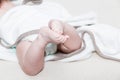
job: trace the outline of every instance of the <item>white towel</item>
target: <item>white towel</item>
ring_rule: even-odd
[[[38,26],[46,26],[51,19],[59,19],[65,21],[70,24],[74,26],[82,26],[76,29],[78,30],[81,31],[86,31],[90,32],[94,35],[95,41],[96,44],[103,55],[111,57],[116,59],[120,59],[120,51],[119,47],[120,43],[120,30],[110,26],[101,24],[98,24],[96,20],[96,14],[94,13],[90,13],[80,16],[73,17],[60,5],[53,3],[46,2],[42,4],[37,6],[19,6],[12,9],[7,12],[0,20],[0,37],[4,39],[9,43],[11,44],[14,43],[18,36],[25,32],[29,31],[30,30],[37,29],[41,28]],[[95,52],[96,50],[96,49],[93,43],[93,39],[91,39],[90,35],[86,33],[84,36],[85,44],[86,42],[86,48],[80,53],[70,57],[66,58],[62,60],[58,60],[61,61],[66,62],[79,60],[89,58],[94,50]],[[0,47],[0,59],[12,61],[17,61],[15,49],[7,49],[1,46]],[[45,61],[47,61],[52,59],[56,56],[52,55],[50,56],[45,57]],[[81,35],[83,33],[79,33],[81,37]],[[82,45],[83,48],[85,45]],[[91,24],[93,25],[88,25]]]
[[[10,10],[5,14],[1,17],[0,22],[0,37],[6,41],[10,44],[13,44],[15,42],[18,37],[19,36],[25,32],[36,29],[40,29],[40,27],[45,26],[47,26],[49,21],[52,19],[65,19],[69,17],[71,17],[71,16],[64,7],[56,3],[48,2],[44,2],[40,5],[35,6],[37,5],[30,6],[28,5],[20,5],[15,7]],[[14,51],[10,49],[7,49],[1,46],[0,47],[0,59],[16,61],[17,60],[15,55],[16,55]],[[31,39],[35,39],[36,35],[35,34],[34,38],[32,37]]]
[[[103,24],[94,24],[96,25],[87,26],[83,26],[79,28],[79,31],[84,31],[91,32],[93,35],[95,39],[95,41],[93,41],[93,38],[91,38],[90,34],[86,33],[84,36],[84,41],[85,39],[86,46],[85,51],[84,49],[81,53],[68,58],[66,58],[62,60],[59,60],[65,62],[75,61],[88,58],[93,54],[91,53],[96,51],[101,57],[113,60],[120,61],[120,29],[117,28],[109,25]],[[81,34],[80,32],[79,34]],[[96,43],[96,47],[95,45]]]
[[[79,16],[74,16],[70,17],[65,20],[68,24],[70,24],[74,26],[85,26],[95,24],[97,23],[97,17],[96,13],[91,11],[92,12],[85,13],[87,14],[82,14]]]

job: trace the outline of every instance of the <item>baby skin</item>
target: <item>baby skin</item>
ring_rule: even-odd
[[[45,48],[47,44],[53,42],[51,43],[56,43],[58,46],[58,50],[64,53],[69,54],[69,53],[74,51],[80,48],[81,47],[81,43],[82,43],[81,39],[78,34],[72,26],[65,23],[61,21],[57,20],[51,20],[48,25],[49,26],[47,26],[40,28],[40,30],[38,36],[33,42],[27,41],[22,41],[18,44],[16,50],[17,48],[17,55],[19,62],[20,65],[23,71],[27,74],[31,76],[37,75],[40,71],[41,72],[44,67],[44,62]]]

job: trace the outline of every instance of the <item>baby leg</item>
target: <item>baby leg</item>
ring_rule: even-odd
[[[60,43],[58,46],[58,49],[63,52],[68,53],[69,53],[78,49],[81,47],[82,42],[80,37],[76,31],[73,27],[73,26],[70,25],[58,20],[52,20],[49,25],[51,29],[52,30],[59,33],[60,34],[61,34],[67,37],[66,41],[64,43]]]
[[[64,36],[57,33],[53,31],[48,27],[44,27],[40,29],[40,32],[37,38],[38,39],[36,39],[32,42],[26,41],[22,41],[18,44],[16,50],[17,48],[17,55],[19,62],[20,65],[22,69],[26,74],[31,75],[32,75],[32,76],[37,74],[43,69],[44,65],[44,53],[46,45],[50,42],[52,42],[58,44],[63,43],[65,39],[65,37]]]

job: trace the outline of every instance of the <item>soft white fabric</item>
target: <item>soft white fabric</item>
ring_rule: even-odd
[[[64,7],[56,3],[50,2],[46,2],[46,1],[44,2],[40,5],[28,6],[30,5],[20,5],[15,7],[10,10],[5,14],[1,17],[0,22],[0,37],[7,41],[9,44],[13,44],[20,35],[25,32],[36,29],[39,29],[44,26],[47,26],[49,21],[52,19],[65,19],[69,17],[71,17],[71,16],[66,10]],[[0,46],[1,47],[0,52],[1,50],[0,54],[1,59],[10,60],[15,60],[15,58],[8,56],[10,54],[8,53],[12,51],[13,50],[9,50],[4,48]],[[35,39],[37,35],[34,35],[27,38],[29,40],[33,40]]]
[[[37,6],[30,6],[24,5],[18,6],[8,11],[0,20],[0,37],[1,37],[7,41],[7,42],[11,44],[15,42],[15,41],[18,37],[20,35],[25,32],[36,29],[39,29],[40,27],[47,26],[49,21],[52,19],[64,19],[70,17],[70,13],[69,15],[68,12],[61,6],[54,3],[46,2],[42,3],[41,5]]]
[[[120,57],[120,53],[119,55],[120,49],[119,50],[120,40],[120,30],[110,26],[96,23],[96,15],[93,13],[76,17],[72,17],[62,6],[55,3],[54,3],[45,2],[40,5],[34,6],[28,6],[26,5],[18,6],[8,11],[0,20],[0,37],[6,40],[8,43],[13,44],[18,37],[20,35],[25,32],[35,29],[38,29],[43,26],[47,26],[49,20],[54,19],[59,19],[65,21],[70,24],[74,26],[83,26],[78,29],[82,30],[85,30],[90,31],[94,34],[96,41],[97,46],[98,46],[102,53],[108,56],[114,57],[119,59]],[[92,40],[89,35],[90,34],[85,34],[84,38],[86,45],[86,46],[85,50],[81,52],[81,53],[65,59],[59,61],[61,61],[66,62],[79,60],[89,58],[91,55],[93,51],[95,51],[92,41]],[[13,61],[17,61],[15,49],[7,49],[1,46],[0,47],[0,59],[8,60]],[[45,59],[46,61],[54,58],[54,55],[50,55],[52,56],[47,56]],[[36,36],[28,37],[27,39],[33,40],[35,39],[37,35]],[[95,24],[90,26],[85,26],[89,24]],[[82,47],[84,46],[83,44]],[[81,33],[80,34],[81,36]]]
[[[88,31],[92,32],[95,38],[96,45],[97,45],[102,54],[102,55],[117,59],[119,59],[120,62],[120,29],[114,27],[109,25],[103,24],[94,24],[96,25],[88,26],[83,26],[78,29],[84,31]],[[88,33],[87,32],[84,36],[84,41],[85,39],[86,46],[85,50],[80,53],[80,54],[67,58],[66,58],[62,60],[59,60],[65,62],[66,62],[78,60],[89,58],[92,54],[92,52],[96,51],[95,47],[94,46],[92,41],[93,41]]]
[[[92,24],[96,24],[97,22],[97,17],[96,13],[91,11],[92,12],[85,13],[87,14],[82,14],[78,16],[72,16],[68,18],[66,18],[68,19],[64,21],[67,22],[69,24],[76,26],[84,26]]]

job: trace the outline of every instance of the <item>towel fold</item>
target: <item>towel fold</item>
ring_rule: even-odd
[[[81,14],[80,16],[74,16],[70,17],[64,21],[67,22],[67,23],[72,25],[75,26],[85,26],[89,25],[87,26],[92,25],[97,23],[97,16],[95,12],[89,12],[85,14]]]

